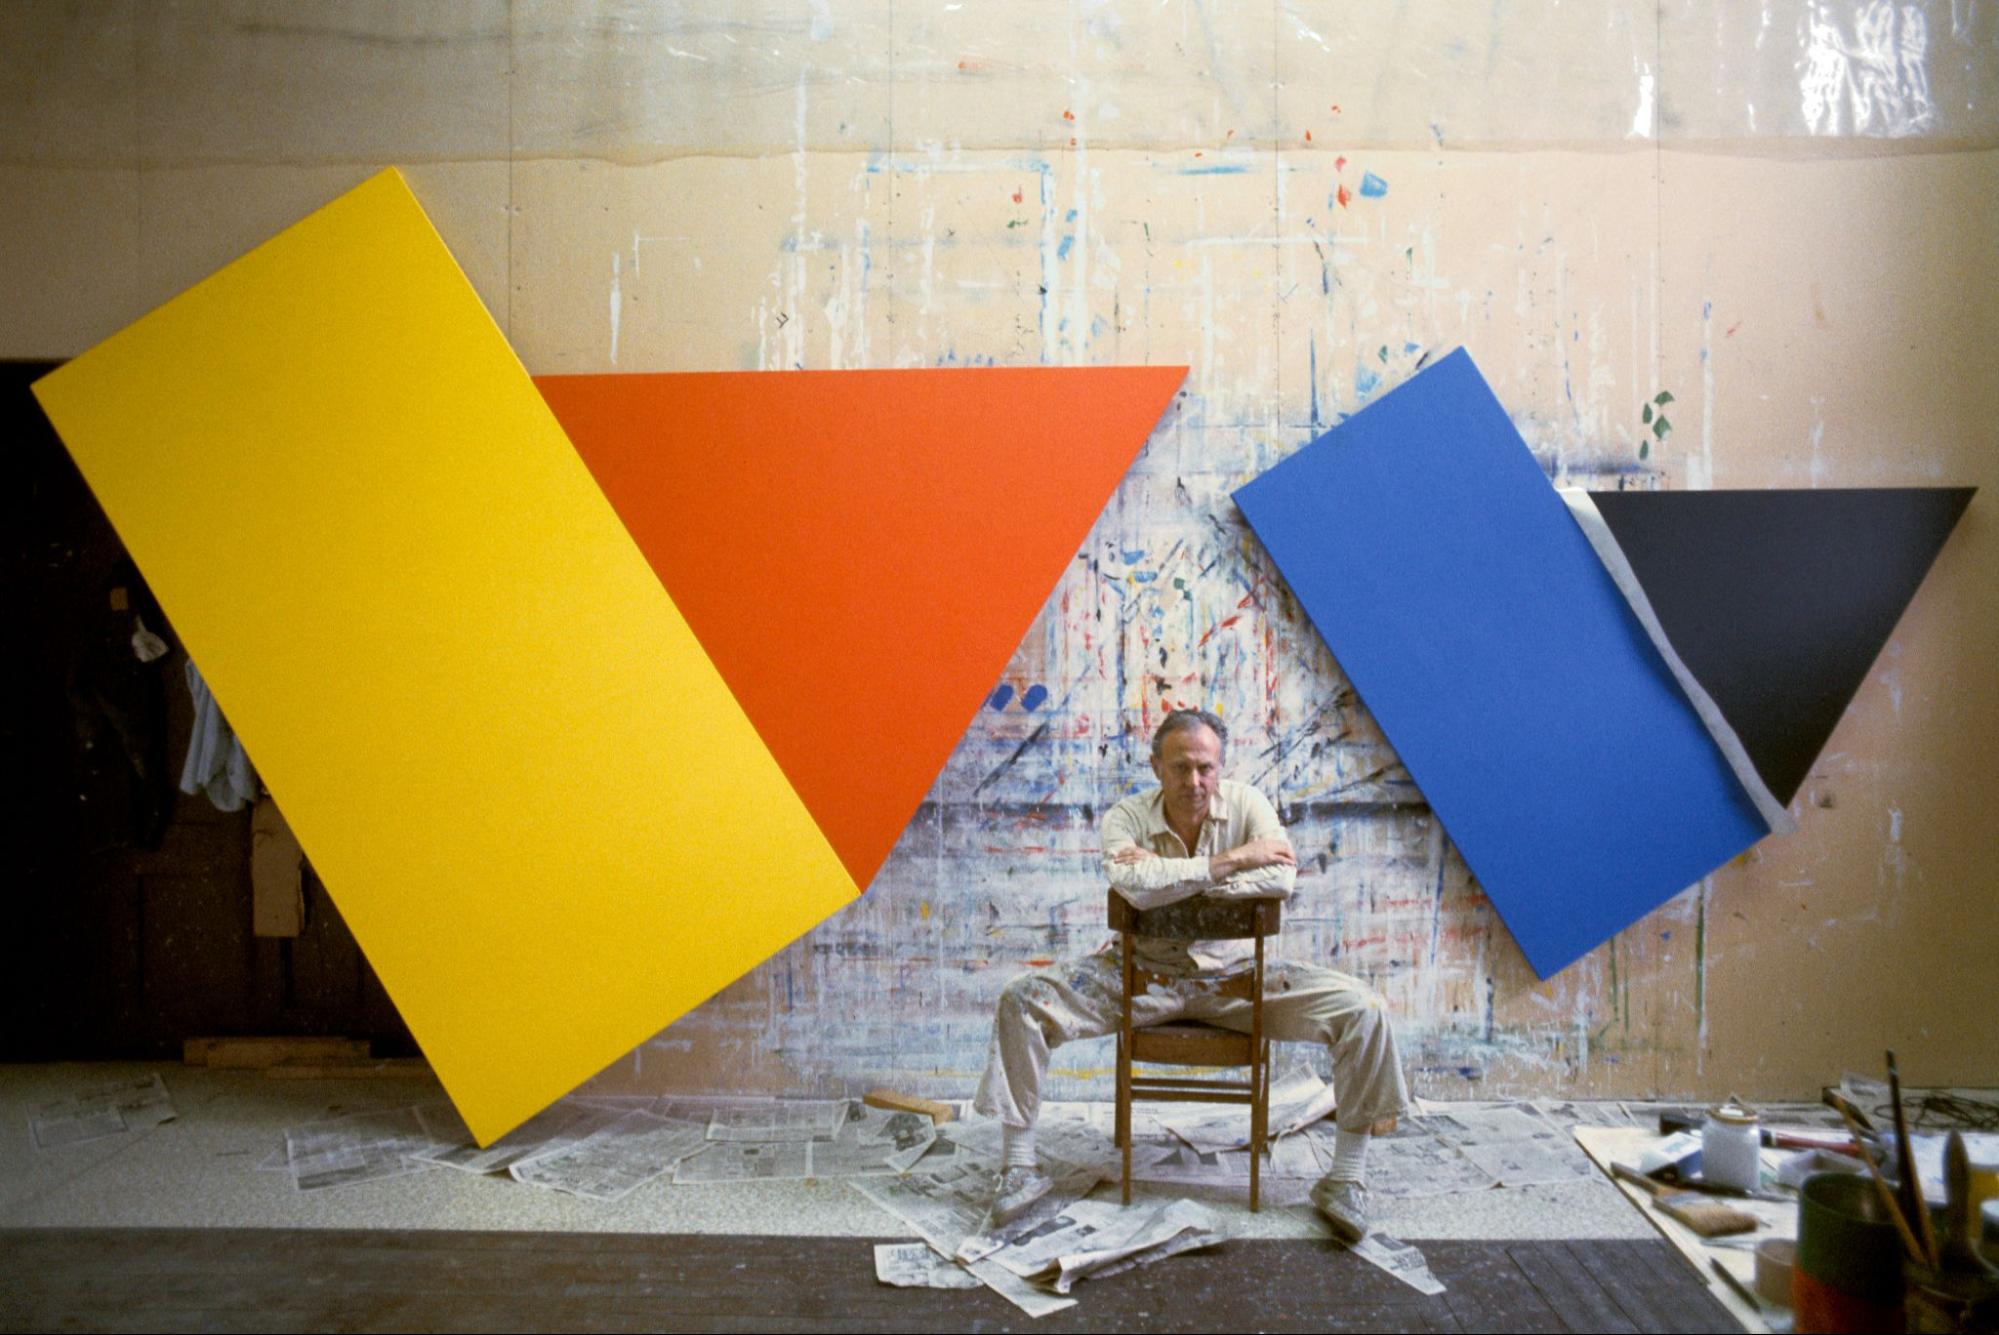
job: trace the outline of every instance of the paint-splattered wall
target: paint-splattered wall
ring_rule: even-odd
[[[1751,852],[1553,980],[1537,985],[1394,756],[1232,509],[1228,491],[1451,347],[1469,346],[1550,475],[1562,483],[1673,488],[1995,482],[1988,426],[1999,414],[1990,349],[1999,343],[1999,13],[1983,0],[1547,5],[1082,3],[680,6],[553,0],[448,4],[146,3],[0,8],[5,355],[73,354],[385,163],[401,164],[531,371],[1188,362],[1186,389],[1115,496],[866,898],[605,1075],[619,1086],[800,1092],[891,1084],[944,1095],[970,1092],[996,991],[1015,968],[1101,939],[1094,824],[1104,806],[1146,780],[1145,736],[1166,707],[1203,703],[1231,720],[1233,769],[1278,799],[1304,864],[1284,948],[1368,977],[1392,999],[1421,1090],[1800,1093],[1894,1044],[1916,1080],[1988,1081],[1998,1040],[1988,811],[1999,729],[1989,664],[1999,645],[1999,546],[1975,505],[1799,798],[1800,832]],[[1103,1092],[1101,1043],[1064,1052],[1063,1093]],[[971,485],[999,490],[1060,484],[995,459]],[[826,699],[827,739],[867,760]]]

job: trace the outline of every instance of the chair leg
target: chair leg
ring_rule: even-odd
[[[1261,1087],[1260,1064],[1253,1060],[1251,1071],[1252,1098],[1250,1107],[1251,1125],[1249,1188],[1250,1207],[1253,1214],[1260,1211],[1260,1166],[1265,1150],[1264,1104],[1258,1094]]]
[[[1135,972],[1132,935],[1129,931],[1120,931],[1121,979],[1120,1024],[1117,1033],[1117,1081],[1116,1138],[1121,1150],[1122,1169],[1121,1178],[1122,1205],[1131,1204],[1132,1131],[1131,1127],[1132,1091],[1133,1028],[1131,999]]]

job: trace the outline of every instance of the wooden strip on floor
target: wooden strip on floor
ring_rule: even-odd
[[[245,1331],[249,1332],[425,1330],[1025,1331],[1261,1329],[1275,1331],[1735,1331],[1738,1327],[1668,1244],[1660,1240],[1433,1241],[1420,1244],[1447,1293],[1424,1297],[1327,1241],[1243,1240],[1078,1288],[1079,1306],[1036,1323],[988,1291],[893,1290],[873,1280],[872,1239],[553,1233],[325,1230],[63,1230],[0,1230],[0,1330]]]

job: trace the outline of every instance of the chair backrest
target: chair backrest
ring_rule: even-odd
[[[1216,898],[1198,896],[1169,905],[1145,910],[1134,908],[1116,889],[1108,890],[1107,915],[1112,930],[1146,937],[1185,940],[1200,940],[1266,937],[1276,935],[1281,927],[1281,898]]]

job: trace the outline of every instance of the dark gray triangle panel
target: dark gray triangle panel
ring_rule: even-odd
[[[1976,488],[1886,488],[1876,489],[1643,492],[1590,492],[1592,500],[1627,558],[1673,647],[1736,731],[1757,770],[1779,802],[1790,803]]]

